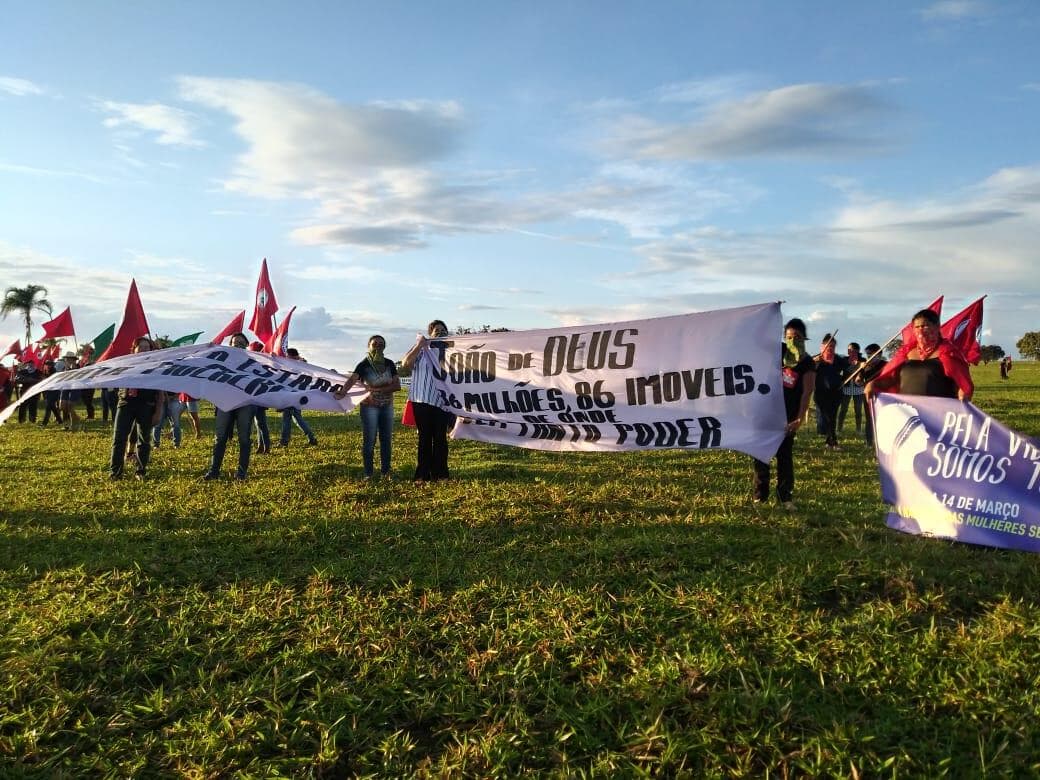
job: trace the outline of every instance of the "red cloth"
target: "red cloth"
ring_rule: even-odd
[[[940,361],[944,372],[964,394],[969,396],[973,394],[974,386],[966,359],[957,347],[944,339],[940,341],[934,353],[934,357]],[[886,364],[874,381],[878,386],[883,387],[887,384],[894,385],[898,379],[898,370],[907,361],[909,352],[916,348],[916,344],[912,345],[904,344]],[[894,390],[898,393],[898,385]]]
[[[402,425],[413,427],[416,426],[412,404],[411,400],[407,400],[402,413]]]
[[[147,336],[150,331],[137,288],[136,281],[132,279],[122,321],[113,340],[106,349],[97,359],[98,364],[107,359],[130,354],[136,340],[143,336]]]
[[[290,321],[296,307],[294,305],[264,345],[265,351],[271,354],[281,356],[286,356],[289,345],[288,333]]]
[[[278,310],[278,306],[268,272],[266,257],[262,263],[261,270],[256,289],[255,306],[249,328],[261,342],[267,343],[271,338],[274,332],[273,317]]]
[[[75,336],[75,332],[71,314],[70,307],[68,307],[54,319],[41,324],[45,334],[44,338],[54,339],[69,336]]]
[[[977,365],[981,359],[981,346],[979,342],[983,316],[983,302],[985,295],[974,302],[942,325],[940,331],[943,338],[949,341],[961,351],[967,361],[973,365]]]
[[[224,327],[210,343],[213,345],[218,345],[227,337],[236,333],[242,332],[244,323],[244,317],[245,311],[242,310]]]

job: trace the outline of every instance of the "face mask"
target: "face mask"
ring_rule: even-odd
[[[373,363],[379,363],[383,361],[384,357],[384,349],[370,346],[368,352],[368,358]]]
[[[786,351],[785,349],[783,364],[788,367],[795,367],[804,355],[804,339],[800,336],[796,336],[785,339]]]

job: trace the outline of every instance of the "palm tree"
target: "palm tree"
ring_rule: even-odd
[[[40,285],[30,284],[23,288],[11,287],[6,289],[0,309],[0,316],[6,319],[9,314],[16,312],[20,313],[24,320],[26,332],[26,344],[31,343],[31,329],[32,321],[31,316],[33,311],[45,312],[48,316],[52,316],[52,307],[50,302],[46,299],[47,289]]]

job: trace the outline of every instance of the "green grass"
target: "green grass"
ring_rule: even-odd
[[[1018,776],[1039,774],[1040,557],[913,537],[886,529],[872,455],[846,428],[843,451],[829,454],[814,434],[798,437],[796,513],[750,505],[750,460],[735,453],[547,454],[462,442],[450,445],[454,481],[425,488],[410,483],[416,438],[408,428],[395,431],[395,482],[362,482],[358,418],[317,414],[310,417],[322,444],[308,449],[297,430],[290,449],[254,458],[249,482],[202,483],[210,438],[156,451],[145,483],[105,481],[109,438],[99,421],[82,434],[8,423],[0,431],[3,478],[0,518],[0,777],[514,776],[523,772],[559,776]],[[1000,383],[995,365],[976,369],[978,405],[1022,433],[1040,435],[1040,366],[1018,362],[1011,383]]]

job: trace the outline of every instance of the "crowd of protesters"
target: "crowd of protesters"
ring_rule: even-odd
[[[787,432],[776,454],[776,495],[783,508],[794,509],[794,439],[815,406],[816,429],[828,450],[840,450],[839,435],[844,431],[850,406],[856,434],[873,446],[874,431],[869,402],[875,393],[886,391],[970,399],[974,389],[966,360],[956,347],[941,337],[937,313],[925,308],[912,318],[914,341],[899,348],[888,362],[875,342],[861,351],[858,342],[849,342],[842,356],[835,334],[825,334],[815,355],[806,345],[809,336],[804,321],[796,318],[786,322],[780,352]],[[125,388],[100,390],[101,422],[113,425],[110,477],[120,479],[127,459],[132,460],[137,478],[144,478],[151,452],[161,445],[163,430],[168,426],[172,447],[182,445],[181,416],[187,410],[196,440],[201,434],[197,400],[181,393]],[[449,335],[445,322],[434,319],[401,360],[400,367],[411,374],[407,404],[417,430],[415,482],[449,479],[447,438],[455,417],[437,407],[426,345]],[[348,375],[338,398],[357,385],[369,391],[358,406],[362,425],[362,467],[365,480],[375,476],[375,446],[378,439],[380,452],[379,471],[384,478],[391,478],[394,396],[401,388],[397,363],[385,356],[386,341],[380,334],[369,338],[367,354]],[[253,451],[252,432],[256,427],[259,455],[272,451],[266,408],[250,405],[231,410],[215,409],[215,432],[209,466],[202,479],[219,480],[227,444],[237,434],[238,456],[234,478],[246,480]],[[31,396],[18,408],[18,422],[48,425],[52,418],[67,430],[76,430],[95,417],[94,390],[60,390]],[[57,361],[24,362],[12,370],[0,366],[0,409],[54,373],[78,367],[78,357],[70,351]],[[311,447],[319,441],[297,407],[282,409],[279,446],[288,447],[293,423],[302,431]],[[766,503],[770,494],[770,463],[754,460],[753,499]],[[263,349],[263,344],[251,343],[243,333],[234,333],[228,343],[240,349]],[[154,349],[156,345],[146,336],[135,341],[134,353]],[[287,358],[303,360],[296,349],[288,349]],[[1010,370],[1010,360],[1000,366],[1003,379]],[[84,419],[76,411],[82,404]]]

